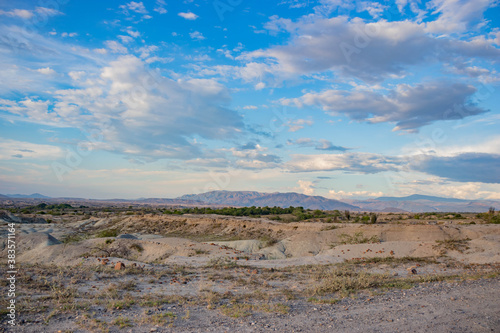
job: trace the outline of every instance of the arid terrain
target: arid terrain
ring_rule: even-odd
[[[295,221],[291,215],[253,217],[206,214],[175,214],[159,209],[114,209],[63,206],[32,211],[1,211],[2,233],[2,259],[7,257],[6,236],[8,223],[14,223],[16,230],[16,275],[17,324],[14,329],[7,323],[6,306],[2,305],[1,329],[20,332],[385,332],[500,332],[500,224],[490,223],[498,213],[468,214],[436,213],[432,214],[380,213],[375,218],[367,213],[353,213],[347,218],[344,212],[302,213],[303,220]],[[8,270],[4,259],[2,270]],[[3,279],[3,288],[9,284]]]

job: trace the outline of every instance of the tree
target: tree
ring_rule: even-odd
[[[371,223],[374,224],[376,223],[377,219],[377,215],[374,213],[372,213],[371,216]]]
[[[350,218],[350,211],[349,210],[345,210],[345,211],[344,213],[346,218],[349,222]]]

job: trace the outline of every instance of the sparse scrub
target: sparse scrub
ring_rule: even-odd
[[[439,240],[436,241],[437,244],[432,247],[435,249],[441,249],[442,254],[444,254],[448,251],[457,251],[461,253],[462,253],[470,248],[468,244],[468,242],[472,239],[466,238],[464,239],[450,239],[441,241]]]
[[[108,230],[103,230],[97,233],[96,236],[98,238],[113,237],[117,237],[119,233],[118,230],[114,229],[106,229]]]
[[[135,250],[140,253],[144,251],[144,248],[139,244],[135,243],[131,245],[130,244],[130,249]]]
[[[345,234],[343,233],[338,236],[339,238],[339,243],[342,244],[356,244],[373,243],[377,243],[381,240],[377,237],[379,236],[365,237],[363,233],[364,232],[357,232],[353,234],[355,235],[351,235]]]
[[[129,318],[127,318],[120,316],[113,321],[113,325],[117,326],[121,329],[128,327],[133,327],[133,325],[131,323]]]
[[[222,268],[226,269],[238,267],[238,266],[237,262],[227,257],[216,257],[218,258],[213,258],[208,262],[207,267],[214,268]]]
[[[79,242],[89,237],[87,235],[79,234],[69,234],[62,238],[62,243],[66,244],[70,244]]]
[[[262,242],[263,247],[267,247],[275,245],[278,241],[278,240],[268,235],[265,235],[261,237],[260,236],[259,241]]]

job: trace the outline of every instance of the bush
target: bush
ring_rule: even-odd
[[[118,230],[114,229],[110,229],[106,230],[103,230],[99,232],[96,236],[98,238],[113,237],[117,237],[118,235]]]
[[[362,232],[357,232],[353,234],[355,235],[341,234],[339,236],[340,244],[355,244],[372,243],[376,243],[380,242],[380,239],[376,236],[369,237],[369,238],[364,236]]]

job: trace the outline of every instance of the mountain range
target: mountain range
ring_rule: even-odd
[[[207,193],[187,195],[180,197],[177,199],[201,201],[205,203],[232,206],[243,206],[247,207],[256,206],[271,206],[288,207],[292,206],[297,207],[301,206],[307,209],[337,210],[359,210],[359,207],[336,200],[326,198],[319,196],[310,196],[293,192],[287,193],[266,193],[246,191],[212,191]]]
[[[440,197],[416,194],[404,197],[384,197],[362,200],[345,200],[341,201],[318,196],[311,196],[292,192],[288,193],[265,193],[253,191],[212,191],[204,193],[184,195],[175,199],[161,198],[142,198],[134,200],[126,199],[99,200],[95,199],[67,198],[51,198],[38,193],[27,195],[0,195],[0,200],[28,200],[38,202],[42,201],[75,203],[105,206],[109,204],[163,206],[181,206],[185,207],[204,206],[224,207],[233,206],[237,207],[266,206],[272,207],[276,206],[280,207],[301,206],[307,209],[363,211],[384,212],[486,212],[491,206],[500,211],[500,202],[489,200],[470,200]]]
[[[16,198],[22,198],[41,199],[49,199],[50,197],[43,195],[39,193],[34,193],[29,195],[17,194],[11,194],[1,195],[1,197]]]

